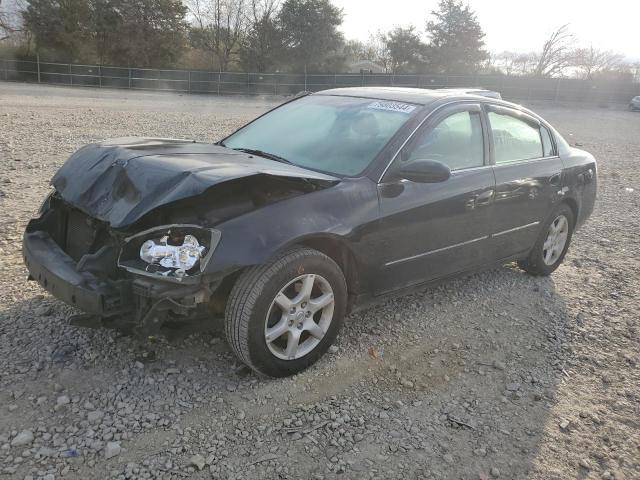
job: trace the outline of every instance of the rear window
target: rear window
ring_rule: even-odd
[[[501,163],[526,160],[538,158],[544,156],[544,152],[540,129],[522,120],[510,115],[494,112],[489,112],[488,116],[493,137],[495,153],[495,161],[497,164]]]
[[[542,141],[543,147],[543,153],[545,157],[553,156],[555,154],[553,144],[550,133],[545,127],[541,126],[540,129],[540,133]]]

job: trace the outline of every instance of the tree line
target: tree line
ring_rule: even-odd
[[[398,26],[386,32],[376,32],[366,41],[345,39],[340,30],[344,13],[328,0],[0,0],[0,57],[5,52],[24,57],[36,55],[51,61],[144,67],[175,67],[226,71],[335,73],[347,71],[360,64],[364,69],[398,74],[413,73],[439,73],[454,74],[493,73],[514,75],[631,78],[640,74],[640,65],[626,63],[622,55],[592,47],[578,47],[566,24],[552,33],[538,52],[522,54],[508,51],[491,55],[485,47],[483,30],[471,8],[458,0],[441,0],[437,8],[420,28]]]

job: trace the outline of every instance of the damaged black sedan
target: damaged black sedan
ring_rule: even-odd
[[[515,261],[531,275],[548,275],[561,264],[574,232],[593,211],[596,189],[596,163],[589,153],[570,147],[546,121],[520,106],[463,91],[378,88],[334,89],[292,100],[263,115],[216,144],[167,139],[126,138],[85,146],[69,158],[52,179],[53,190],[25,231],[23,246],[24,259],[31,277],[58,298],[105,322],[125,319],[144,335],[152,334],[165,324],[224,315],[227,340],[240,360],[261,374],[280,377],[298,372],[313,363],[331,346],[348,311],[385,296],[466,272]]]

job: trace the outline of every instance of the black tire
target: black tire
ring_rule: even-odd
[[[282,377],[292,375],[305,369],[317,361],[327,350],[334,341],[342,325],[347,305],[347,290],[345,278],[340,268],[332,259],[320,252],[306,247],[295,247],[280,254],[266,264],[253,267],[243,272],[237,280],[228,299],[225,315],[225,328],[227,340],[239,360],[258,373],[269,377]],[[322,276],[329,284],[333,292],[334,306],[333,317],[323,337],[315,348],[302,357],[290,360],[277,357],[269,348],[265,336],[265,327],[270,308],[277,294],[289,283],[301,275],[311,273]]]
[[[530,274],[536,276],[547,276],[554,272],[562,262],[567,252],[570,245],[575,224],[575,219],[573,211],[568,205],[563,203],[558,206],[543,225],[540,230],[539,236],[534,246],[526,259],[518,261],[518,266]],[[566,241],[563,249],[561,253],[553,263],[549,265],[544,260],[544,246],[551,224],[562,215],[564,215],[568,221],[568,229]]]

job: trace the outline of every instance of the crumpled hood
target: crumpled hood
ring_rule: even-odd
[[[157,207],[197,195],[216,185],[230,180],[262,174],[284,177],[304,178],[314,180],[337,181],[337,178],[295,166],[266,159],[212,144],[199,143],[183,140],[140,138],[123,138],[85,146],[72,155],[54,176],[51,182],[64,200],[93,217],[109,223],[114,228],[126,227]]]

